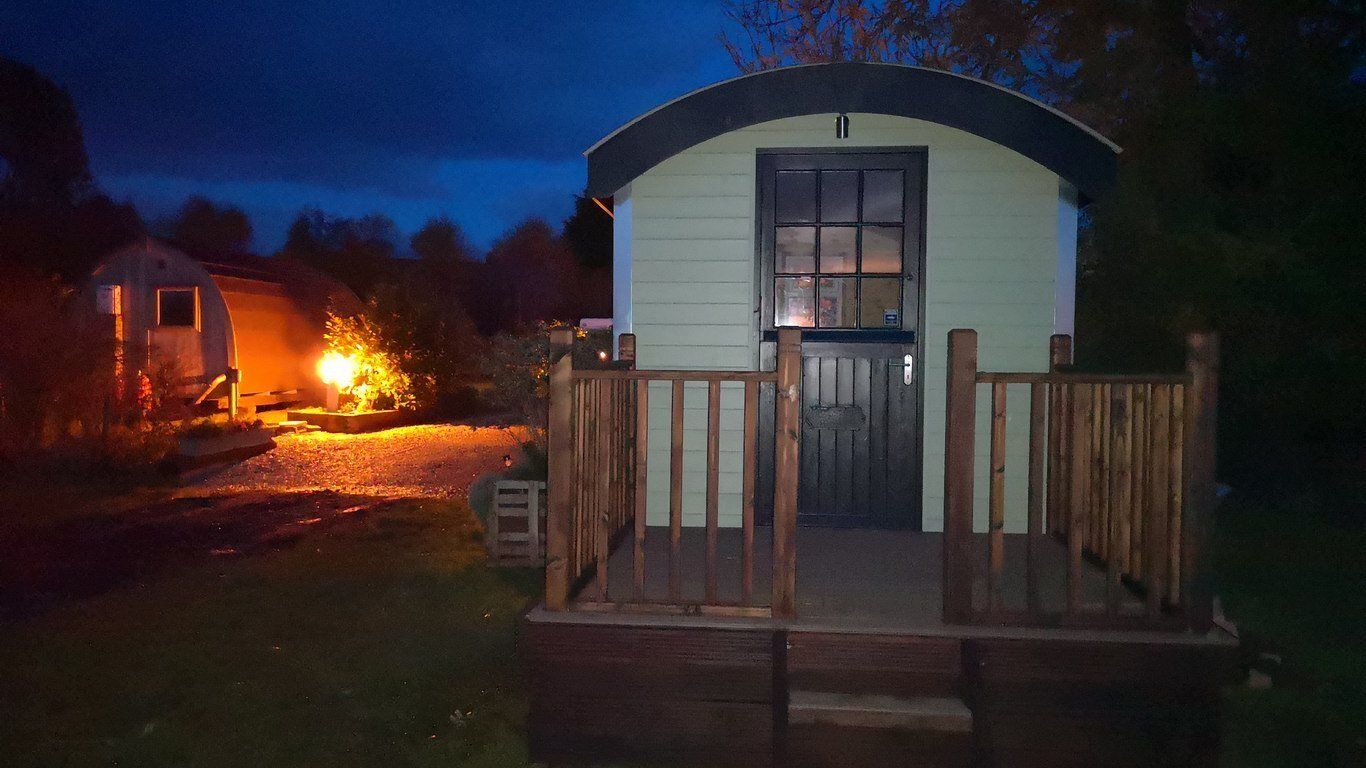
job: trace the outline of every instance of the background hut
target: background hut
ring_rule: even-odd
[[[314,368],[324,349],[324,328],[327,311],[358,312],[361,303],[349,289],[317,271],[291,260],[239,255],[195,258],[162,242],[149,238],[109,254],[93,272],[89,289],[97,312],[110,317],[126,351],[124,365],[129,372],[159,373],[170,379],[174,392],[185,399],[226,409],[235,395],[240,408],[256,408],[321,402],[322,388]]]

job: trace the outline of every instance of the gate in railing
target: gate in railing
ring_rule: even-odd
[[[1194,334],[1189,338],[1187,371],[1178,374],[1107,375],[1058,371],[1072,361],[1070,337],[1054,336],[1050,355],[1053,369],[1046,373],[978,372],[976,332],[950,331],[945,465],[944,612],[946,622],[1026,625],[1153,626],[1208,628],[1212,596],[1199,558],[1214,500],[1215,411],[1217,395],[1217,339],[1211,335]],[[1001,596],[1004,576],[1007,392],[1009,385],[1028,386],[1027,531],[1024,610],[1006,610]],[[973,535],[975,411],[979,385],[991,387],[990,457],[984,597],[974,600],[975,565],[982,561]],[[1041,583],[1041,561],[1050,535],[1066,543],[1065,599],[1061,611],[1049,611]],[[1102,608],[1096,611],[1084,598],[1083,583],[1089,571],[1104,582]]]
[[[549,436],[549,507],[546,536],[546,605],[549,610],[564,610],[574,595],[581,594],[576,609],[792,615],[794,606],[797,445],[800,392],[800,337],[797,331],[780,331],[778,364],[773,371],[635,370],[633,335],[621,335],[620,366],[614,369],[575,370],[570,352],[571,330],[552,331]],[[705,383],[707,393],[704,600],[688,604],[682,598],[683,476],[684,397],[686,382]],[[734,382],[744,385],[740,602],[720,601],[718,577],[721,385]],[[775,471],[771,607],[757,605],[754,593],[755,544],[754,495],[758,450],[759,386],[776,386]],[[667,564],[646,562],[646,492],[650,432],[648,419],[651,382],[667,382],[670,396],[668,547]],[[630,536],[632,549],[630,595],[612,594],[608,568],[614,546]],[[668,568],[668,601],[646,599],[646,570]]]

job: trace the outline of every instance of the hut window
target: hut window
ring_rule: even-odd
[[[901,169],[836,170],[777,172],[774,232],[774,326],[779,327],[901,329],[902,277],[904,273],[905,175]]]
[[[164,327],[198,327],[197,289],[191,288],[157,288],[157,325]]]

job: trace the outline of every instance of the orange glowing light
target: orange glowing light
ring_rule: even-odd
[[[355,381],[358,365],[353,357],[334,352],[327,352],[320,360],[317,366],[317,373],[324,383],[331,384],[341,391],[347,391]]]

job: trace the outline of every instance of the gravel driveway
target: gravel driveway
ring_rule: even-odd
[[[326,490],[371,496],[446,497],[463,496],[472,481],[482,474],[502,467],[505,454],[517,457],[522,429],[438,424],[402,427],[369,434],[349,435],[316,432],[278,436],[276,449],[234,465],[207,469],[184,478],[187,490],[232,493],[247,491],[299,491]]]

